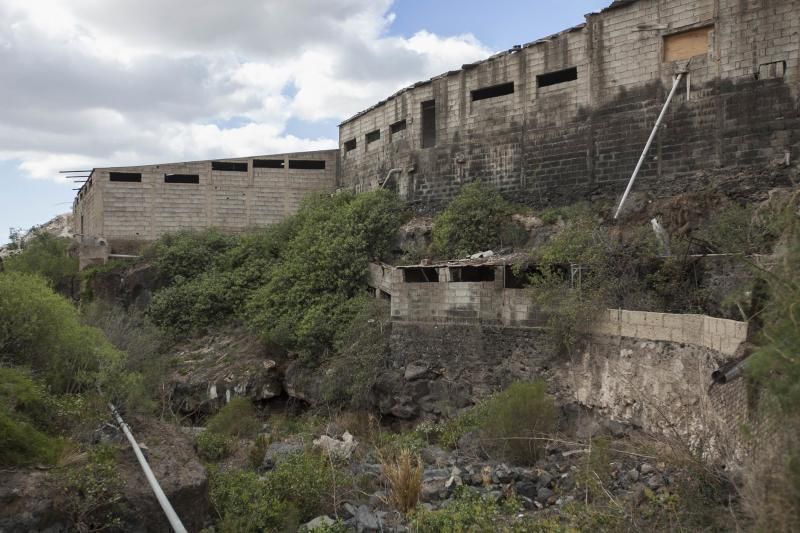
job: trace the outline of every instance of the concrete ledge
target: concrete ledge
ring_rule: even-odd
[[[748,323],[694,314],[677,314],[609,309],[591,329],[591,333],[611,335],[657,341],[665,341],[702,346],[716,350],[726,355],[733,355],[741,343],[747,339]]]

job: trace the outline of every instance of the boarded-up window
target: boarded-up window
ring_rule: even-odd
[[[713,28],[712,26],[707,26],[670,35],[664,36],[664,57],[665,61],[672,61],[685,60],[693,57],[707,54],[709,49],[710,34]]]
[[[785,76],[786,68],[786,61],[778,61],[759,65],[759,69],[757,79],[783,78]]]
[[[142,173],[116,172],[110,172],[109,177],[110,181],[123,182],[142,182]]]
[[[422,148],[434,147],[436,143],[436,113],[435,100],[430,100],[421,103]]]

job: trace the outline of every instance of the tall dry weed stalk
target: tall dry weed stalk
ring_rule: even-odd
[[[417,505],[421,492],[424,467],[423,463],[419,457],[408,450],[404,449],[395,456],[387,460],[382,461],[383,472],[389,483],[389,502],[396,510],[406,513]]]

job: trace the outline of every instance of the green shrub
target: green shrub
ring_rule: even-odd
[[[100,330],[81,324],[76,310],[69,301],[53,292],[42,278],[26,274],[9,272],[0,274],[0,358],[17,365],[28,366],[41,375],[54,393],[77,392],[105,384],[109,391],[115,388],[116,378],[122,370],[124,355],[111,345]]]
[[[217,525],[220,531],[244,533],[278,532],[294,530],[298,526],[297,510],[291,502],[280,498],[269,491],[266,482],[253,472],[234,471],[224,472],[212,467],[209,471],[209,500],[220,518]]]
[[[750,206],[743,206],[733,203],[714,213],[710,221],[695,232],[694,236],[710,243],[717,253],[769,253],[769,244],[774,242],[775,236],[767,225],[762,224],[760,220],[755,216],[755,209]]]
[[[208,421],[207,426],[208,432],[240,438],[247,438],[252,437],[257,433],[262,425],[256,417],[255,409],[249,399],[242,397],[234,397],[217,413]]]
[[[374,437],[374,445],[382,455],[388,458],[396,456],[403,451],[407,451],[413,454],[419,453],[427,444],[422,434],[415,431],[400,432],[380,431]]]
[[[352,318],[359,306],[352,300],[362,292],[368,261],[392,252],[397,229],[408,216],[400,201],[389,191],[376,191],[356,196],[350,193],[312,195],[305,200],[298,213],[280,224],[248,233],[238,238],[221,236],[210,230],[201,234],[180,234],[163,238],[149,251],[155,262],[171,281],[171,285],[155,294],[147,313],[160,328],[185,336],[231,319],[245,319],[265,340],[309,354],[330,350],[337,331]]]
[[[509,527],[504,527],[503,521],[511,519],[514,513],[518,512],[520,507],[517,501],[513,499],[502,503],[498,503],[491,499],[482,497],[476,490],[465,487],[459,487],[455,496],[446,506],[438,510],[428,510],[422,507],[416,509],[411,515],[411,524],[414,531],[419,533],[460,532],[509,531]]]
[[[264,339],[300,352],[310,360],[330,350],[337,333],[358,311],[358,301],[353,299],[362,293],[369,260],[390,252],[398,228],[408,216],[402,205],[392,193],[381,190],[355,196],[350,193],[312,196],[306,199],[297,216],[299,228],[285,250],[280,262],[273,268],[269,281],[254,292],[248,303],[248,316],[251,327],[260,332]]]
[[[3,259],[3,266],[6,271],[38,275],[48,280],[54,288],[71,295],[72,284],[78,272],[78,259],[69,255],[72,239],[58,237],[42,232],[37,234],[27,242],[22,252]]]
[[[326,364],[323,376],[323,390],[327,401],[346,405],[356,409],[370,407],[372,389],[380,372],[385,364],[388,351],[388,338],[391,326],[388,302],[364,295],[354,300],[355,314],[335,335],[334,352]]]
[[[62,441],[47,434],[53,429],[51,420],[47,410],[49,406],[47,395],[42,386],[34,381],[28,372],[14,368],[0,367],[0,466],[14,466],[36,464],[52,464],[56,462],[62,448]]]
[[[787,246],[785,256],[779,265],[764,275],[769,280],[770,298],[763,312],[763,329],[757,337],[758,349],[747,362],[747,374],[763,392],[759,405],[762,417],[772,422],[769,444],[757,446],[751,463],[746,472],[747,508],[758,530],[788,531],[800,528],[800,418],[797,407],[800,400],[800,291],[800,221],[795,220],[785,236]]]
[[[122,379],[126,386],[126,412],[146,413],[155,411],[157,405],[156,400],[162,396],[168,361],[162,352],[167,341],[162,331],[150,322],[142,312],[131,307],[127,309],[102,301],[95,301],[82,306],[84,322],[91,326],[101,329],[109,341],[118,349],[125,353],[124,369],[127,375]]]
[[[512,243],[502,241],[501,236],[510,232],[512,207],[494,188],[481,182],[476,182],[463,188],[457,197],[450,203],[446,209],[435,218],[432,236],[432,252],[439,257],[453,258],[460,257]]]
[[[229,455],[233,441],[230,436],[206,430],[199,434],[195,440],[199,456],[204,460],[214,462],[223,459]]]
[[[89,451],[89,459],[87,464],[73,467],[64,473],[62,484],[64,491],[64,507],[68,514],[72,523],[72,531],[98,531],[108,529],[118,529],[122,526],[121,517],[124,511],[122,490],[124,481],[119,474],[116,455],[118,450],[106,445],[100,445]]]
[[[213,267],[221,254],[233,246],[234,238],[225,234],[213,228],[200,231],[183,231],[164,235],[158,240],[145,252],[145,256],[153,260],[154,264],[165,277],[171,282],[181,282],[192,279],[209,270]]]
[[[551,434],[555,430],[556,414],[554,399],[547,393],[545,381],[515,382],[506,389],[492,397],[487,403],[486,409],[489,415],[482,420],[481,427],[482,438],[503,457],[516,464],[532,464],[540,457],[544,447],[543,441],[535,439]]]
[[[220,530],[248,532],[293,530],[300,524],[323,514],[332,512],[337,487],[346,485],[350,481],[345,471],[333,466],[327,458],[318,453],[309,451],[302,454],[294,455],[281,462],[275,470],[261,477],[253,473],[236,471],[223,473],[213,468],[210,473],[210,500],[221,518],[219,524]]]
[[[304,522],[312,519],[321,514],[326,514],[333,511],[335,487],[347,485],[349,481],[349,477],[346,472],[335,467],[327,457],[315,451],[308,451],[302,454],[295,454],[278,464],[277,468],[266,476],[267,485],[270,491],[286,501],[292,502],[297,509],[299,519]]]
[[[488,415],[490,405],[488,400],[482,400],[475,405],[463,411],[436,427],[434,432],[438,434],[438,440],[441,445],[452,450],[456,448],[460,439],[469,432],[478,430]]]

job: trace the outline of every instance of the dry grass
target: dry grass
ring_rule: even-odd
[[[389,483],[389,502],[396,510],[406,513],[417,505],[421,492],[424,467],[423,463],[419,457],[408,450],[402,450],[396,456],[382,462],[383,472]]]

